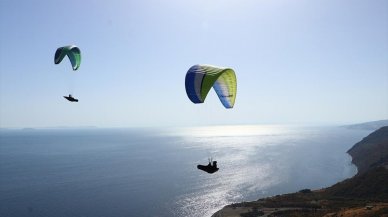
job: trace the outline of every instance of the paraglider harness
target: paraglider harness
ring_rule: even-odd
[[[212,161],[212,158],[209,158],[209,162],[208,165],[204,166],[206,165],[197,165],[197,168],[211,174],[216,172],[220,169],[217,166],[217,161]]]
[[[75,99],[70,93],[69,96],[64,96],[64,98],[71,102],[78,102],[78,99]]]

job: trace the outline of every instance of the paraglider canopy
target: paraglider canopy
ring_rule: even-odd
[[[218,67],[209,65],[193,65],[188,71],[185,78],[185,86],[187,95],[190,100],[194,103],[203,103],[205,100],[208,93],[212,87],[216,92],[221,102],[225,108],[233,108],[235,102],[237,89],[237,81],[235,73],[233,69],[229,68]]]
[[[56,51],[54,59],[54,63],[57,64],[58,64],[62,61],[65,56],[69,56],[68,57],[71,63],[72,67],[74,71],[78,69],[80,67],[81,59],[81,54],[80,50],[77,46],[73,45],[68,45],[70,46],[59,47]]]

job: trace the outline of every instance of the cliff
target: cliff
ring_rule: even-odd
[[[348,217],[370,217],[375,216],[384,217],[388,217],[388,127],[383,127],[369,135],[352,147],[348,152],[353,157],[353,163],[358,167],[359,173],[351,178],[338,183],[328,188],[312,191],[308,189],[304,189],[296,193],[279,195],[250,202],[245,202],[229,205],[214,214],[213,217],[244,217],[263,216],[274,217],[278,216],[287,217],[295,217],[299,216],[310,217],[333,217],[337,216]]]

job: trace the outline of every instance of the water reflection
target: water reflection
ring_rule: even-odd
[[[350,164],[350,159],[345,152],[351,143],[344,142],[352,135],[344,133],[344,139],[337,140],[336,132],[319,128],[311,129],[269,125],[271,126],[219,126],[192,128],[183,129],[177,133],[182,139],[184,148],[202,153],[203,158],[195,163],[206,163],[208,156],[218,161],[220,169],[217,173],[211,175],[196,171],[198,179],[193,191],[183,195],[176,199],[177,207],[175,211],[176,216],[209,216],[227,204],[244,200],[251,200],[270,195],[295,191],[305,188],[318,188],[327,186],[337,181],[351,176],[356,173],[355,167]],[[326,176],[327,172],[333,175]]]

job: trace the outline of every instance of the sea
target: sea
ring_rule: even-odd
[[[302,189],[320,189],[355,175],[357,171],[346,151],[372,131],[342,128],[330,126],[321,127],[311,126],[260,125],[244,125],[240,126],[219,126],[168,128],[116,128],[106,129],[94,128],[72,129],[0,129],[0,217],[129,217],[133,216],[170,217],[208,217],[226,205],[238,202],[256,200],[260,198],[298,191]],[[218,162],[219,171],[213,174],[209,174],[197,169],[198,164],[207,164],[210,157]]]

